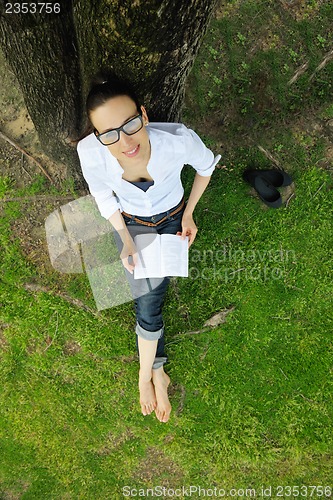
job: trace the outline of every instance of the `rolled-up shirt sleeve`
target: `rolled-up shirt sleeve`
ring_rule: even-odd
[[[97,205],[101,214],[105,219],[109,219],[118,209],[122,212],[122,209],[114,193],[110,188],[108,189],[100,190],[96,191],[92,188],[90,188],[90,192],[95,199]]]
[[[117,198],[111,187],[106,184],[101,177],[99,166],[99,160],[98,155],[94,157],[91,153],[81,148],[79,142],[77,149],[81,165],[82,173],[89,187],[90,194],[95,198],[96,203],[101,214],[105,219],[109,219],[118,209],[122,210]]]
[[[221,158],[221,155],[214,156],[213,152],[208,148],[205,145],[199,136],[193,130],[188,128],[184,126],[183,134],[185,150],[185,154],[184,163],[191,165],[197,172],[201,176],[211,176],[214,170],[216,165]]]

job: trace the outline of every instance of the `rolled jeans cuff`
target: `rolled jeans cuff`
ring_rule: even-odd
[[[159,368],[164,365],[167,361],[167,357],[155,357],[152,368],[154,370]]]
[[[137,322],[136,327],[136,334],[145,340],[151,341],[158,340],[163,337],[164,331],[164,326],[160,329],[156,331],[149,331],[145,329]],[[165,356],[156,356],[153,363],[152,368],[153,369],[157,369],[164,365],[167,361],[167,357]]]
[[[137,322],[136,325],[136,330],[135,330],[137,335],[145,340],[149,340],[151,341],[160,339],[163,335],[164,331],[164,325],[163,327],[156,331],[149,331],[145,329]]]

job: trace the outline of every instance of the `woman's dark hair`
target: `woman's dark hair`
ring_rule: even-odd
[[[105,71],[101,71],[93,78],[91,88],[86,101],[86,110],[88,118],[91,112],[111,98],[125,95],[131,98],[135,103],[137,107],[138,113],[140,113],[140,105],[138,97],[130,83],[117,77],[112,73]]]
[[[124,79],[120,79],[111,72],[106,70],[102,70],[93,77],[88,95],[86,101],[86,113],[88,122],[84,131],[77,142],[93,132],[94,128],[90,119],[91,112],[106,102],[111,98],[119,96],[129,96],[135,103],[139,114],[141,112],[140,101],[138,96],[130,83]]]

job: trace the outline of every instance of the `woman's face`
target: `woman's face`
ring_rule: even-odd
[[[93,125],[99,134],[114,128],[118,128],[132,118],[138,115],[138,111],[135,102],[128,96],[124,95],[111,98],[103,104],[90,113],[90,119]],[[133,165],[137,163],[141,160],[149,158],[150,152],[150,145],[148,133],[144,125],[143,128],[134,134],[129,136],[121,130],[119,141],[107,146],[112,155],[118,160],[120,164]],[[148,118],[145,108],[141,105],[143,124],[148,124]]]

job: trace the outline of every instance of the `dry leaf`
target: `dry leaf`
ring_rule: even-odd
[[[205,322],[204,327],[214,327],[220,324],[225,323],[226,319],[226,316],[235,309],[235,306],[230,307],[232,308],[225,309],[221,311],[213,316],[208,320]]]

